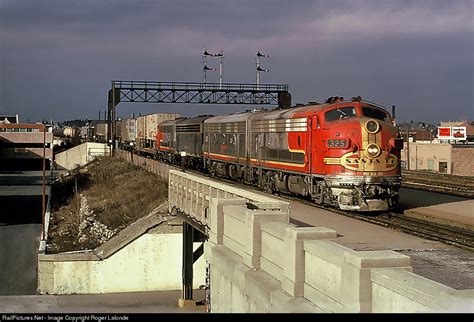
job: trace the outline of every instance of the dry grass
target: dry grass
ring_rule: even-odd
[[[53,214],[50,226],[50,252],[59,252],[96,248],[100,243],[92,238],[79,242],[79,225],[80,193],[86,196],[90,208],[96,216],[96,220],[104,224],[111,230],[119,231],[138,219],[146,215],[166,200],[168,191],[167,182],[160,178],[118,158],[105,157],[82,170],[76,177],[78,181],[78,193],[75,193],[75,178],[70,178],[53,188],[53,199],[60,202],[67,202],[61,205],[56,202],[53,206]]]

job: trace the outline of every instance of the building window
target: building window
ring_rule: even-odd
[[[447,173],[448,163],[446,162],[439,162],[439,172],[442,173]]]

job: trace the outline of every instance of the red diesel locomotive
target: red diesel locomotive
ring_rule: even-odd
[[[169,121],[160,124],[157,136],[157,148],[160,158],[179,163],[182,152],[186,152],[186,163],[214,175],[227,178],[258,186],[267,191],[294,194],[310,197],[317,203],[334,206],[344,210],[367,211],[383,211],[396,207],[398,200],[398,191],[401,183],[400,168],[400,151],[403,144],[388,112],[372,103],[363,101],[342,101],[337,103],[317,104],[271,111],[253,111],[212,117],[202,116],[192,119]]]

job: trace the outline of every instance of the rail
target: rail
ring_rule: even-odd
[[[296,200],[305,204],[331,211],[347,217],[374,224],[388,228],[401,231],[405,233],[430,240],[438,241],[450,245],[469,250],[474,252],[474,232],[469,230],[451,226],[444,225],[428,221],[412,218],[393,212],[388,212],[377,215],[362,215],[357,213],[324,206],[318,205],[313,202],[294,197],[287,196],[283,196],[285,199]]]
[[[414,171],[412,170],[408,171],[402,171],[402,186],[410,188],[413,188],[430,191],[445,193],[474,198],[474,177],[437,173],[425,171]]]

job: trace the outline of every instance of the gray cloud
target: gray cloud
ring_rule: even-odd
[[[262,63],[272,71],[261,76],[264,82],[289,83],[294,102],[323,99],[335,95],[360,95],[384,104],[399,106],[398,118],[437,121],[441,119],[473,118],[472,5],[470,1],[244,1],[66,1],[0,0],[0,113],[20,113],[24,119],[52,118],[96,117],[99,108],[104,108],[111,79],[143,79],[169,81],[199,81],[201,77],[201,54],[204,46],[216,51],[222,47],[225,54],[224,81],[255,82],[254,56],[257,48],[270,52],[271,58]],[[144,112],[177,108],[189,115],[201,113],[224,113],[247,107],[213,106],[181,106],[122,104],[119,113]],[[211,81],[217,81],[217,74],[209,75]]]

